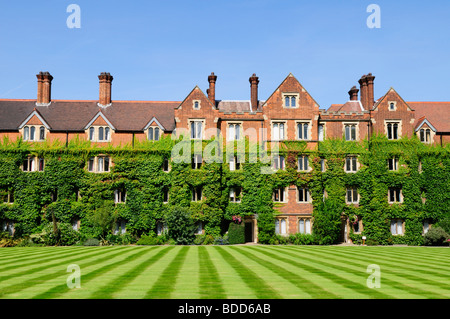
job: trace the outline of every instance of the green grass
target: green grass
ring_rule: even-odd
[[[37,299],[57,298],[72,299],[78,298],[111,299],[129,298],[174,299],[309,299],[341,299],[368,298],[385,299],[397,298],[406,299],[426,298],[443,299],[450,298],[450,248],[412,247],[397,246],[391,247],[333,246],[277,246],[245,245],[241,246],[120,246],[98,247],[17,247],[0,249],[0,298]],[[66,281],[69,275],[66,268],[71,264],[77,264],[81,270],[81,288],[68,289]],[[367,266],[375,264],[381,268],[380,288],[369,288],[366,283],[369,276]]]

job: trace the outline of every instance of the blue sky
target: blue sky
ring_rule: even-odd
[[[112,95],[113,100],[183,100],[196,84],[206,93],[208,75],[213,71],[217,76],[216,99],[246,100],[250,97],[249,77],[255,72],[260,78],[259,99],[266,99],[291,71],[323,108],[327,108],[333,103],[343,103],[348,100],[348,91],[362,75],[370,72],[375,75],[375,98],[382,96],[393,86],[406,101],[450,101],[450,1],[409,1],[319,0],[315,1],[251,0],[179,0],[160,1],[70,0],[12,1],[0,0],[0,98],[36,98],[36,74],[40,71],[49,71],[53,76],[52,99],[98,99],[98,74],[109,71],[114,77]],[[69,29],[66,24],[67,16],[66,8],[71,2],[81,7],[81,29]],[[381,7],[381,29],[370,29],[365,22],[370,14],[365,10],[373,2]]]

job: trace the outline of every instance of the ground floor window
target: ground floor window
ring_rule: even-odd
[[[287,222],[285,218],[277,218],[275,221],[275,233],[278,235],[283,235],[287,233]]]
[[[403,232],[404,226],[404,220],[400,219],[392,219],[391,222],[391,234],[394,235],[403,235],[404,231]]]
[[[299,233],[304,234],[311,234],[311,218],[305,218],[301,217],[303,218],[299,218],[298,223],[298,228]]]

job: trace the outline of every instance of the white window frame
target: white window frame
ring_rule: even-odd
[[[283,108],[291,109],[295,109],[299,108],[299,102],[300,94],[295,92],[285,92],[287,93],[282,93],[282,102]],[[289,106],[286,102],[286,99],[290,100],[289,101]],[[292,106],[292,101],[295,101],[294,106]]]
[[[230,171],[240,170],[239,169],[241,168],[241,164],[238,156],[232,156],[229,161],[229,167]]]
[[[299,217],[298,220],[298,233],[303,234],[312,234],[312,218],[310,217]]]
[[[287,193],[284,187],[280,187],[282,188],[277,188],[273,190],[273,202],[281,203],[285,203],[287,202],[286,193]]]
[[[309,156],[305,154],[303,155],[298,156],[297,161],[298,171],[304,172],[308,172],[312,169],[311,168],[309,164]],[[306,163],[306,168],[305,166]]]
[[[190,119],[188,123],[189,123],[189,126],[190,138],[194,140],[201,140],[204,138],[205,126],[205,120],[203,119]],[[201,124],[200,131],[199,133],[198,126],[200,124]],[[194,132],[192,129],[192,124],[194,124]]]
[[[391,219],[390,224],[390,231],[392,235],[396,236],[400,236],[404,235],[404,225],[405,223],[403,219]]]
[[[110,172],[112,164],[112,160],[110,156],[104,155],[97,155],[99,156],[91,157],[88,159],[87,168],[88,172],[95,173],[105,173]],[[105,159],[108,159],[108,170],[105,170]],[[92,169],[90,169],[90,163],[92,159]],[[104,165],[101,167],[104,169],[100,170],[100,165]]]
[[[395,101],[389,101],[388,104],[388,110],[391,111],[396,111],[397,109],[397,102]],[[391,105],[393,105],[393,108],[391,108]]]
[[[149,126],[147,130],[147,139],[150,141],[158,141],[161,139],[162,131],[160,127],[158,126]],[[156,139],[156,132],[158,132],[158,136]],[[150,135],[151,133],[151,137]]]
[[[193,104],[192,106],[194,110],[200,110],[201,108],[201,100],[193,100],[193,102],[192,100]]]
[[[397,203],[402,203],[403,201],[402,188],[396,187],[389,187],[388,190],[388,201],[390,204]],[[394,199],[392,202],[391,198],[393,194]]]
[[[385,120],[385,133],[388,140],[398,140],[401,138],[402,134],[402,121],[400,120]],[[396,135],[396,137],[394,133],[395,133],[395,124],[397,124]]]
[[[39,172],[43,172],[45,169],[45,159],[43,158],[30,155],[22,163],[21,168],[23,172],[34,172],[38,171]],[[26,169],[24,169],[24,165],[27,161],[27,165]]]
[[[271,124],[272,132],[271,136],[273,141],[282,141],[286,140],[287,124],[287,122],[285,121],[273,121]]]
[[[311,140],[312,125],[312,121],[296,121],[296,140],[301,140],[306,141]],[[307,125],[306,130],[306,139],[305,136],[305,125]],[[300,125],[300,130],[299,128]],[[301,132],[301,137],[300,135]]]
[[[127,193],[125,189],[116,189],[114,190],[115,204],[121,204],[126,203]]]
[[[272,166],[273,170],[277,171],[280,170],[285,170],[285,159],[284,155],[274,155],[272,159]]]
[[[229,201],[232,203],[240,203],[241,201],[242,189],[239,187],[231,187],[229,191]]]
[[[346,204],[359,204],[359,195],[358,188],[356,187],[347,187],[346,190],[345,201],[346,199]]]
[[[344,137],[345,141],[358,141],[359,139],[359,127],[358,123],[354,122],[348,122],[350,123],[344,122],[343,125]],[[354,137],[353,134],[353,127],[354,129]],[[348,127],[348,131],[347,129]]]
[[[288,222],[287,217],[276,217],[275,220],[275,234],[278,235],[287,235],[288,231]]]
[[[308,187],[301,187],[297,186],[297,203],[311,203],[311,194]],[[302,199],[301,200],[300,195],[302,195]]]
[[[355,173],[359,170],[359,166],[358,157],[353,155],[347,155],[345,159],[344,169],[346,173]],[[348,164],[350,160],[350,169],[348,169]]]
[[[391,171],[398,171],[398,168],[399,158],[395,156],[393,157],[388,159],[388,170]]]
[[[242,139],[243,131],[243,126],[242,122],[231,122],[227,123],[227,141],[238,141]]]

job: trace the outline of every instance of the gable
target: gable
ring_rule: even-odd
[[[158,121],[156,117],[153,117],[143,129],[143,130],[147,130],[150,126],[157,126],[163,131],[165,131],[165,129],[162,124]]]
[[[394,113],[404,111],[414,111],[396,91],[392,88],[390,88],[386,94],[374,105],[373,110],[374,111],[388,111]],[[396,104],[396,109],[393,111],[389,111],[389,106],[390,102],[395,102]]]
[[[179,110],[183,109],[186,111],[188,110],[199,111],[206,107],[215,110],[215,107],[201,89],[197,86],[196,86],[181,103],[176,109]],[[193,104],[194,100],[196,100],[200,101],[200,109],[198,110],[194,110],[193,108]]]
[[[32,110],[34,111],[19,125],[19,129],[21,129],[26,125],[43,125],[48,129],[50,129],[50,127],[40,114],[36,110]]]
[[[84,129],[86,130],[87,129],[91,126],[95,125],[102,126],[108,126],[112,129],[115,130],[115,128],[111,123],[101,111],[99,111],[90,122],[86,125]]]

